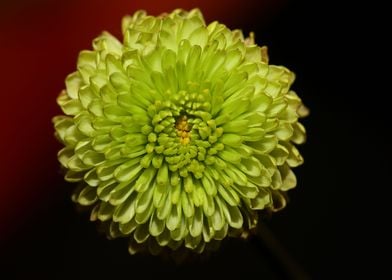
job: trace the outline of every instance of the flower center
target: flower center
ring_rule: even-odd
[[[191,140],[190,129],[191,128],[189,122],[188,124],[188,119],[186,115],[181,115],[177,120],[175,126],[176,128],[177,136],[180,137],[180,142],[182,145],[186,145],[189,144],[190,140]]]

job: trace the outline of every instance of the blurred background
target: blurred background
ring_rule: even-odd
[[[1,122],[0,147],[0,268],[16,278],[27,275],[51,279],[91,278],[100,279],[143,275],[147,278],[168,276],[181,279],[188,276],[208,278],[213,275],[226,278],[251,277],[263,279],[328,279],[336,275],[353,275],[355,263],[351,266],[346,260],[362,257],[353,250],[353,224],[359,219],[354,213],[354,194],[358,179],[354,179],[355,149],[361,145],[354,140],[354,133],[359,127],[353,112],[355,104],[350,101],[355,94],[347,81],[353,74],[345,70],[351,61],[349,42],[357,29],[352,22],[344,20],[345,14],[337,1],[242,0],[222,1],[173,0],[169,1],[135,0],[73,0],[61,1],[39,0],[0,0],[0,118]],[[246,33],[255,31],[257,44],[269,46],[270,64],[283,65],[298,74],[293,87],[311,111],[311,115],[304,122],[308,132],[308,142],[301,148],[306,164],[295,170],[298,177],[298,187],[290,192],[291,200],[286,209],[265,221],[277,244],[273,251],[261,240],[256,238],[248,242],[234,241],[224,246],[221,251],[206,261],[180,266],[149,257],[129,257],[124,241],[107,241],[105,237],[98,235],[94,224],[90,223],[87,216],[78,214],[69,198],[73,186],[63,182],[56,156],[60,146],[53,137],[52,117],[60,112],[54,100],[64,86],[65,75],[74,71],[78,51],[90,48],[92,39],[105,29],[120,38],[121,17],[142,8],[155,15],[178,8],[188,9],[199,6],[208,22],[218,20],[233,28],[240,28]]]

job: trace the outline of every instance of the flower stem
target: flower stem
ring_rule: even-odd
[[[307,272],[303,268],[289,253],[287,250],[268,227],[266,224],[259,221],[257,231],[257,235],[258,239],[262,241],[271,254],[274,260],[278,263],[280,268],[283,269],[288,279],[308,280],[311,279]]]

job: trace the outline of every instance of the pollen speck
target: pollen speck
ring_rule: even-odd
[[[189,144],[191,139],[190,130],[190,125],[189,125],[187,116],[183,115],[181,116],[180,116],[176,123],[176,125],[177,135],[179,136],[181,145],[182,144],[185,145]]]

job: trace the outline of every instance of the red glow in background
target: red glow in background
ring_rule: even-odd
[[[366,215],[373,213],[367,203],[375,194],[371,187],[389,186],[364,179],[363,174],[389,174],[381,171],[386,157],[378,161],[364,160],[363,155],[374,153],[373,148],[380,145],[386,126],[379,130],[374,129],[376,120],[383,119],[378,105],[373,108],[377,113],[369,112],[369,105],[357,106],[359,91],[352,89],[355,83],[362,84],[355,68],[367,74],[376,68],[364,68],[362,64],[371,52],[366,49],[373,43],[366,28],[358,29],[357,23],[348,17],[356,14],[358,3],[344,10],[343,1],[269,0],[23,0],[0,0],[0,251],[8,261],[0,263],[11,271],[26,272],[32,277],[28,268],[35,269],[39,280],[45,272],[49,279],[58,279],[47,271],[51,267],[64,273],[64,278],[125,279],[123,275],[129,275],[127,270],[118,270],[120,264],[129,269],[146,269],[150,276],[161,272],[150,268],[156,266],[183,279],[194,273],[204,279],[204,271],[197,265],[183,268],[181,273],[177,274],[177,267],[169,266],[154,259],[145,262],[127,255],[126,248],[97,234],[95,225],[74,210],[69,195],[74,186],[64,182],[56,155],[61,146],[54,138],[52,117],[61,113],[55,99],[64,87],[64,78],[75,70],[78,53],[84,49],[91,49],[91,41],[105,30],[120,38],[121,18],[142,8],[154,16],[178,8],[190,9],[196,7],[201,9],[207,22],[218,20],[233,29],[238,28],[247,32],[256,31],[256,43],[268,45],[271,64],[284,65],[298,75],[293,87],[311,111],[310,116],[303,121],[309,136],[306,144],[300,148],[306,163],[295,170],[298,180],[297,188],[289,192],[291,200],[286,208],[265,222],[291,255],[316,279],[344,278],[345,269],[349,279],[353,278],[353,271],[361,266],[354,262],[355,269],[348,267],[347,260],[366,259],[357,250],[363,250],[362,240],[359,245],[352,239],[368,227]],[[268,256],[268,249],[262,247],[257,239],[245,244],[235,244],[202,267],[218,273],[217,278],[254,278],[253,271],[249,267],[280,273],[285,265]],[[350,42],[356,32],[362,34],[356,45]],[[265,279],[288,279],[284,277],[267,278],[262,273],[254,276]],[[367,194],[365,199],[353,198],[358,193]],[[357,116],[366,116],[366,120],[360,122]],[[378,170],[370,173],[369,166],[373,166]],[[353,108],[361,108],[361,113],[355,113]],[[354,208],[355,199],[360,205]],[[370,139],[378,142],[370,145]],[[360,20],[369,23],[365,17]]]
[[[57,193],[62,177],[59,173],[59,165],[55,156],[60,147],[54,138],[51,118],[60,112],[55,101],[58,94],[63,87],[66,75],[74,71],[78,52],[91,47],[91,41],[105,29],[120,38],[121,18],[126,14],[130,14],[139,9],[144,9],[155,15],[178,8],[190,9],[198,6],[203,12],[207,21],[219,20],[232,28],[251,28],[254,24],[267,21],[284,5],[285,1],[216,1],[174,0],[170,1],[142,0],[137,1],[117,0],[80,0],[57,1],[42,0],[34,1],[0,1],[0,48],[1,62],[0,69],[1,93],[0,110],[1,128],[0,147],[1,151],[0,212],[1,238],[5,237],[20,224],[36,212],[38,208],[46,206]]]

